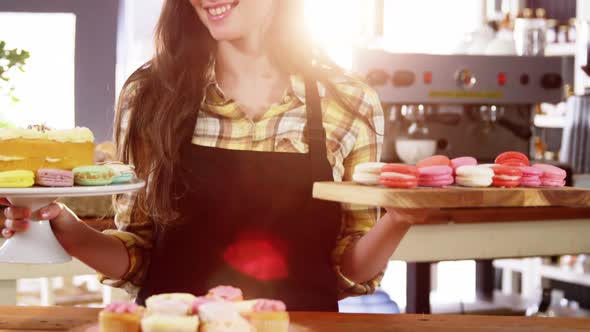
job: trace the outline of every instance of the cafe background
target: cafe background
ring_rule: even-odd
[[[403,89],[416,87],[391,84],[380,88],[387,117],[384,162],[412,159],[399,141],[410,142],[409,150],[418,151],[418,146],[433,148],[423,154],[466,152],[485,160],[494,154],[494,146],[525,151],[531,158],[561,165],[568,170],[569,185],[590,187],[590,143],[579,142],[578,137],[590,137],[586,91],[590,81],[582,69],[586,65],[590,10],[590,1],[560,0],[497,1],[483,0],[307,0],[306,21],[316,40],[344,68],[356,71],[379,86],[379,74],[393,62],[400,64],[400,71],[416,75],[415,80],[431,80],[445,74],[436,64],[444,59],[456,66],[451,69],[459,71],[468,54],[473,59],[472,68],[492,67],[485,77],[471,77],[485,83],[490,76],[499,81],[510,78],[513,70],[511,61],[521,61],[530,72],[544,74],[543,65],[517,56],[559,57],[549,65],[558,67],[563,81],[558,92],[553,89],[531,93],[518,85],[519,100],[494,100],[493,94],[485,94],[476,102],[464,102],[465,96],[443,101],[420,96],[408,99]],[[0,94],[0,121],[19,126],[42,123],[55,128],[67,128],[77,125],[90,126],[107,154],[112,131],[113,105],[127,76],[151,57],[153,29],[163,0],[0,0],[0,41],[5,41],[8,49],[22,49],[30,53],[23,71],[9,72],[14,98]],[[422,302],[418,295],[427,297],[432,313],[480,313],[518,315],[542,313],[563,316],[590,316],[590,256],[578,252],[574,255],[478,260],[415,262],[391,261],[378,293],[372,296],[349,299],[341,302],[341,312],[415,312]],[[116,299],[127,299],[126,293],[99,284],[89,270],[79,266],[28,268],[0,264],[0,295],[0,304],[47,305],[102,305]],[[87,222],[99,229],[113,227],[108,198],[70,202]],[[543,36],[529,41],[535,54],[518,41],[523,38],[519,18],[540,23]],[[414,53],[427,54],[434,65],[427,69],[409,66]],[[462,143],[467,135],[484,135],[494,143],[475,147]],[[373,61],[369,50],[382,50],[397,56]],[[511,137],[523,129],[526,133],[516,140]],[[424,251],[428,251],[429,243],[420,243]],[[525,114],[525,120],[520,119],[513,114]],[[567,241],[556,237],[546,241]]]

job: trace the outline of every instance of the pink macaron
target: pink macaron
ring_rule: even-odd
[[[542,170],[538,168],[527,166],[519,166],[523,173],[521,180],[520,185],[524,187],[539,187],[543,184],[541,178],[543,174]]]
[[[424,167],[418,169],[419,173],[419,186],[428,187],[442,187],[447,186],[453,184],[454,180],[453,175],[453,169],[449,166],[438,165],[434,166],[430,166]]]
[[[566,171],[558,167],[552,165],[546,164],[536,164],[531,167],[544,171],[541,177],[542,186],[547,187],[561,187],[565,186],[565,179],[567,175]]]
[[[74,176],[73,172],[65,170],[53,169],[41,169],[36,172],[36,184],[41,186],[52,187],[70,187],[74,185]]]

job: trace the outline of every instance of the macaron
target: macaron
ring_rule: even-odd
[[[352,178],[353,182],[360,184],[367,185],[379,185],[379,178],[381,171],[382,167],[385,166],[385,163],[377,162],[368,162],[366,163],[362,163],[355,166]]]
[[[420,161],[416,164],[416,167],[420,168],[424,167],[433,166],[450,166],[452,165],[451,161],[448,157],[441,155],[436,155],[434,156],[428,157]]]
[[[493,187],[503,187],[510,188],[517,187],[520,183],[523,172],[520,168],[513,166],[497,165],[499,166],[493,166],[492,168],[494,172],[493,183]]]
[[[35,181],[37,185],[49,187],[70,187],[74,185],[74,176],[73,172],[65,170],[55,169],[39,169],[36,173]]]
[[[477,160],[475,158],[465,156],[467,157],[461,157],[452,159],[451,161],[451,165],[454,171],[454,174],[456,174],[456,170],[458,167],[465,166],[474,166],[478,164]]]
[[[530,162],[527,156],[522,153],[514,151],[508,151],[498,155],[494,162],[497,164],[509,166],[529,166]]]
[[[524,187],[540,187],[542,184],[541,178],[543,174],[543,172],[541,169],[529,166],[522,166],[518,168],[520,168],[523,173],[520,185]]]
[[[565,186],[565,180],[567,175],[566,171],[556,166],[547,164],[536,164],[531,167],[541,170],[544,173],[541,177],[542,186],[547,187],[561,187]]]
[[[104,165],[109,168],[113,171],[112,184],[118,184],[129,183],[136,177],[133,166],[121,163],[110,163]]]
[[[471,165],[459,166],[455,171],[456,175],[455,182],[459,185],[467,187],[487,187],[491,186],[493,182],[494,172],[491,168]]]
[[[109,167],[105,166],[91,165],[93,166],[85,166],[77,167],[73,169],[74,176],[74,180],[76,185],[87,186],[98,186],[107,185],[111,184],[114,173]]]
[[[414,188],[418,186],[418,178],[419,174],[417,168],[413,166],[402,164],[388,164],[383,166],[379,180],[380,184],[387,187],[392,188],[408,188],[406,189]]]
[[[33,172],[28,170],[14,170],[10,171],[6,171],[0,172],[0,188],[25,188],[32,187],[35,182],[35,176]]]
[[[447,186],[453,184],[454,180],[452,173],[453,173],[453,169],[449,166],[439,165],[429,166],[418,168],[419,174],[419,186],[428,187],[442,187]]]

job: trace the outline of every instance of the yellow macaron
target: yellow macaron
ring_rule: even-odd
[[[0,188],[23,188],[32,187],[35,182],[35,176],[32,171],[24,170],[15,170],[9,171],[0,172]]]

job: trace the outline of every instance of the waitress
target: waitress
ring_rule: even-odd
[[[376,211],[369,208],[318,201],[311,198],[313,182],[350,180],[355,164],[378,160],[382,144],[383,113],[376,93],[362,83],[345,74],[313,46],[301,27],[303,0],[165,0],[157,28],[154,58],[131,75],[124,87],[117,108],[115,136],[121,161],[135,165],[138,176],[147,181],[147,188],[134,197],[118,197],[116,221],[119,230],[100,233],[88,227],[65,206],[55,203],[41,210],[42,218],[51,219],[54,233],[67,251],[102,274],[104,283],[138,292],[137,302],[143,303],[150,295],[167,292],[186,292],[202,294],[215,285],[230,285],[242,288],[247,296],[282,299],[294,311],[337,311],[337,299],[373,292],[389,259],[412,223],[424,221],[429,212],[390,210],[377,222]],[[6,237],[27,229],[28,210],[12,207],[5,210],[6,227],[1,233]]]

